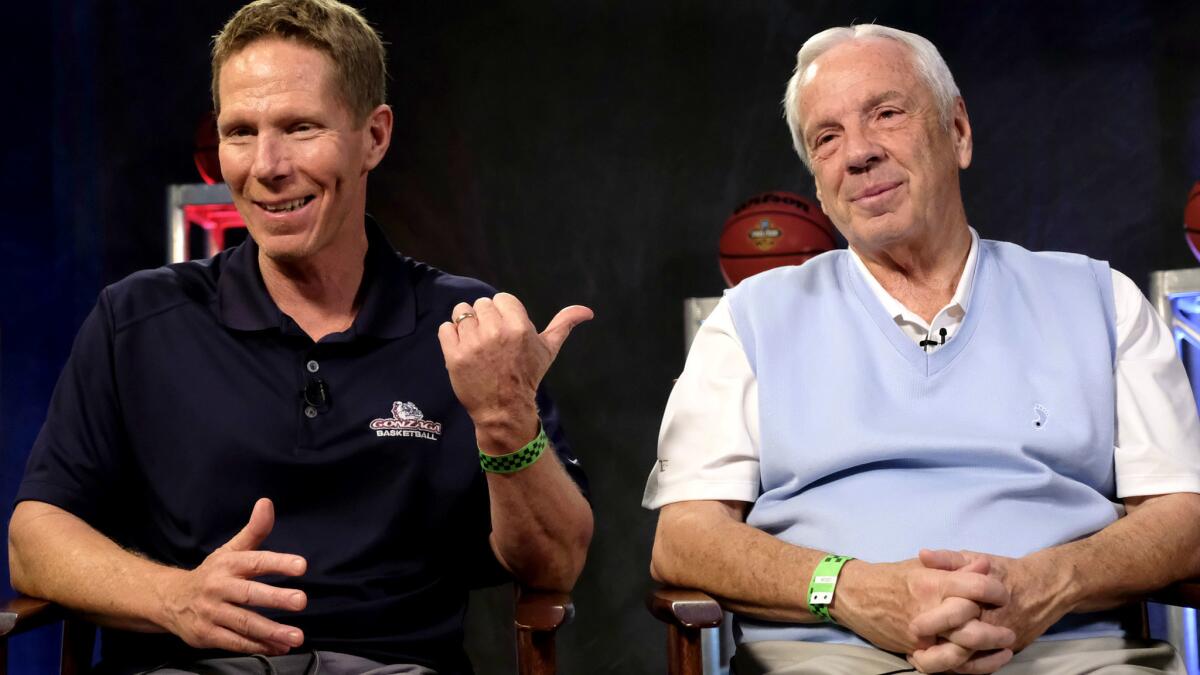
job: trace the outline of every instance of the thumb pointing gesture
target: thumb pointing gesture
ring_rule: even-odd
[[[274,524],[274,513],[273,502],[268,498],[260,498],[254,506],[248,523],[222,547],[228,550],[239,551],[249,551],[256,550],[271,532]]]
[[[441,325],[438,334],[451,384],[457,397],[476,424],[477,437],[481,426],[494,426],[497,420],[506,420],[505,429],[513,425],[512,420],[518,420],[521,427],[536,430],[536,395],[538,386],[573,328],[594,317],[592,310],[578,304],[561,309],[540,334],[531,321],[522,303],[512,294],[501,292],[490,298],[480,298],[472,304],[458,303],[452,310],[448,321]]]
[[[557,314],[540,334],[544,343],[550,351],[552,360],[556,357],[562,345],[572,330],[578,325],[593,318],[594,314],[592,310],[582,305],[572,305],[560,310]]]

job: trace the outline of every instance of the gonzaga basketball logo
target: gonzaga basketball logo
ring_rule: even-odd
[[[413,403],[409,402],[395,401],[392,407],[392,418],[375,418],[369,425],[378,437],[391,436],[422,438],[437,441],[443,428],[440,423],[425,419],[421,410]]]

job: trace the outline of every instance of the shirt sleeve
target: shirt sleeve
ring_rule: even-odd
[[[644,508],[657,509],[668,503],[693,500],[726,500],[754,502],[760,494],[757,382],[736,332],[726,298],[722,298],[698,331],[681,374],[669,396],[658,438],[658,458],[648,478],[643,499]]]
[[[15,501],[34,500],[55,505],[79,517],[98,529],[103,529],[107,508],[122,491],[122,464],[126,445],[114,375],[114,328],[105,291],[81,327],[67,362],[54,389],[45,421],[33,445]]]
[[[1113,269],[1112,274],[1116,315],[1116,340],[1117,344],[1116,389],[1117,426],[1114,454],[1117,494],[1119,498],[1182,492],[1200,492],[1200,427],[1194,395],[1182,363],[1179,359],[1171,330],[1132,281],[1125,275]]]

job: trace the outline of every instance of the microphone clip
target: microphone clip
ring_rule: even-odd
[[[928,339],[921,340],[918,344],[923,350],[928,351],[929,346],[940,346],[945,344],[947,336],[947,329],[943,327],[939,329],[940,341],[941,342]]]
[[[330,394],[328,385],[320,378],[310,380],[302,391],[302,395],[306,404],[315,408],[319,408],[328,404],[330,399]]]

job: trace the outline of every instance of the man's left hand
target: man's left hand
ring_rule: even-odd
[[[575,305],[562,309],[539,335],[520,301],[509,293],[499,293],[493,298],[480,298],[474,304],[460,303],[454,307],[449,321],[440,326],[438,335],[454,392],[474,422],[480,447],[485,451],[510,452],[537,433],[536,389],[570,332],[577,325],[592,318],[594,313],[587,307]]]
[[[1002,607],[985,609],[981,617],[984,622],[1012,629],[1017,637],[1011,649],[1017,653],[1038,638],[1070,610],[1059,600],[1067,594],[1061,592],[1065,582],[1063,570],[1054,565],[1049,556],[1036,554],[1020,558],[1013,558],[967,551],[922,550],[918,558],[926,567],[950,571],[963,567],[982,557],[989,562],[990,575],[1000,580],[1010,592],[1010,601]],[[940,622],[935,614],[936,609],[913,618],[912,627],[917,634],[926,634]]]

